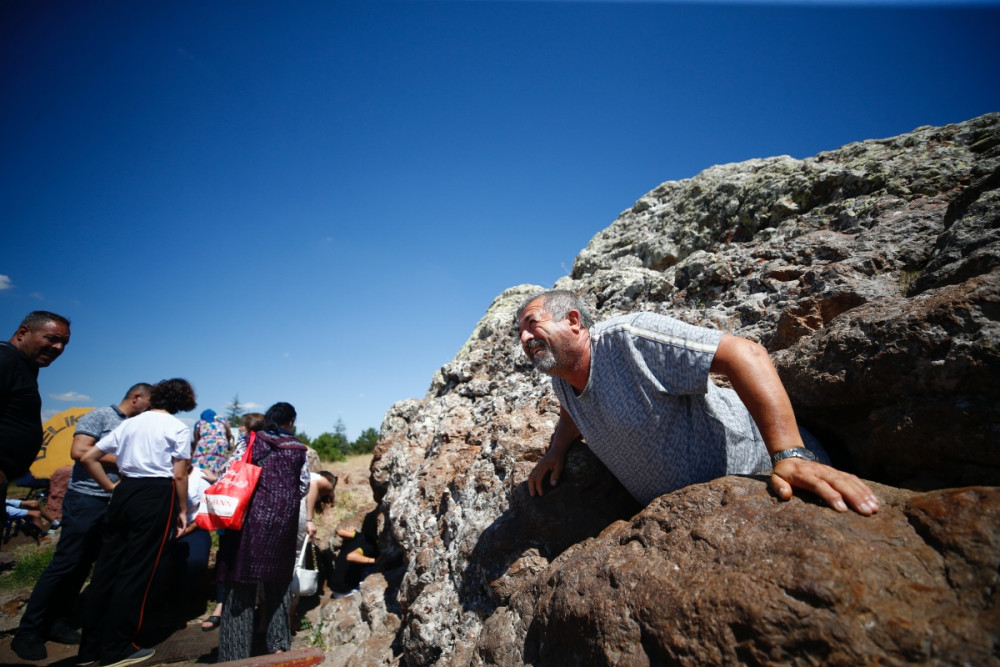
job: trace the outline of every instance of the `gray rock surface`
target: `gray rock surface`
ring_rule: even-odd
[[[769,348],[802,421],[820,435],[840,464],[877,483],[884,510],[875,518],[838,514],[804,497],[780,504],[759,479],[727,478],[675,492],[639,509],[583,444],[572,449],[564,481],[542,499],[529,499],[524,479],[547,446],[559,409],[547,381],[534,372],[513,337],[512,314],[521,299],[542,288],[518,285],[498,296],[455,359],[437,372],[424,399],[400,402],[387,412],[372,467],[372,487],[386,514],[383,549],[403,562],[397,570],[367,580],[358,599],[324,621],[329,650],[351,650],[351,664],[730,664],[1000,663],[998,562],[1000,525],[1000,400],[1000,113],[955,125],[921,128],[900,137],[860,142],[804,160],[779,157],[713,167],[685,181],[663,183],[591,240],[558,286],[583,294],[599,317],[650,309],[756,340]]]

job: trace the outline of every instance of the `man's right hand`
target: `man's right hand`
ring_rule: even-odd
[[[544,495],[544,481],[547,474],[549,477],[549,484],[552,488],[556,486],[564,468],[566,454],[555,447],[550,447],[548,451],[538,462],[529,475],[528,480],[529,493],[532,497]]]
[[[549,486],[556,487],[564,468],[567,454],[573,442],[580,437],[580,432],[567,411],[561,407],[559,418],[552,436],[549,447],[546,453],[538,462],[529,475],[528,480],[529,493],[532,497],[544,495],[545,477],[549,475]]]

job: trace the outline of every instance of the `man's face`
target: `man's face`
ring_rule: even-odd
[[[544,308],[542,299],[530,302],[524,310],[518,324],[519,335],[523,350],[538,370],[547,374],[553,374],[560,368],[566,366],[567,356],[562,341],[562,337],[568,324],[566,320],[556,321]]]
[[[149,392],[140,392],[132,396],[132,404],[137,414],[144,412],[150,408],[151,396]]]
[[[70,328],[61,322],[51,321],[38,325],[32,329],[25,327],[20,328],[16,333],[12,343],[27,357],[30,362],[39,367],[46,367],[62,354],[70,339]]]

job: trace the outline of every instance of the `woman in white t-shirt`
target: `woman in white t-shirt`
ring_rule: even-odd
[[[193,389],[185,379],[173,379],[160,382],[151,390],[151,410],[124,421],[83,456],[81,461],[101,487],[112,492],[106,515],[102,547],[93,574],[77,664],[96,661],[105,666],[132,664],[153,656],[153,649],[139,647],[137,642],[157,565],[165,555],[171,539],[184,530],[188,522],[187,472],[191,441],[191,430],[174,416],[177,412],[193,410],[196,404]],[[116,485],[111,482],[99,460],[106,454],[115,455],[121,479]]]

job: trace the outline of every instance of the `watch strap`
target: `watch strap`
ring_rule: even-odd
[[[771,455],[772,466],[785,459],[790,458],[799,458],[810,461],[816,461],[817,459],[816,455],[811,451],[803,447],[795,447],[777,452]]]

